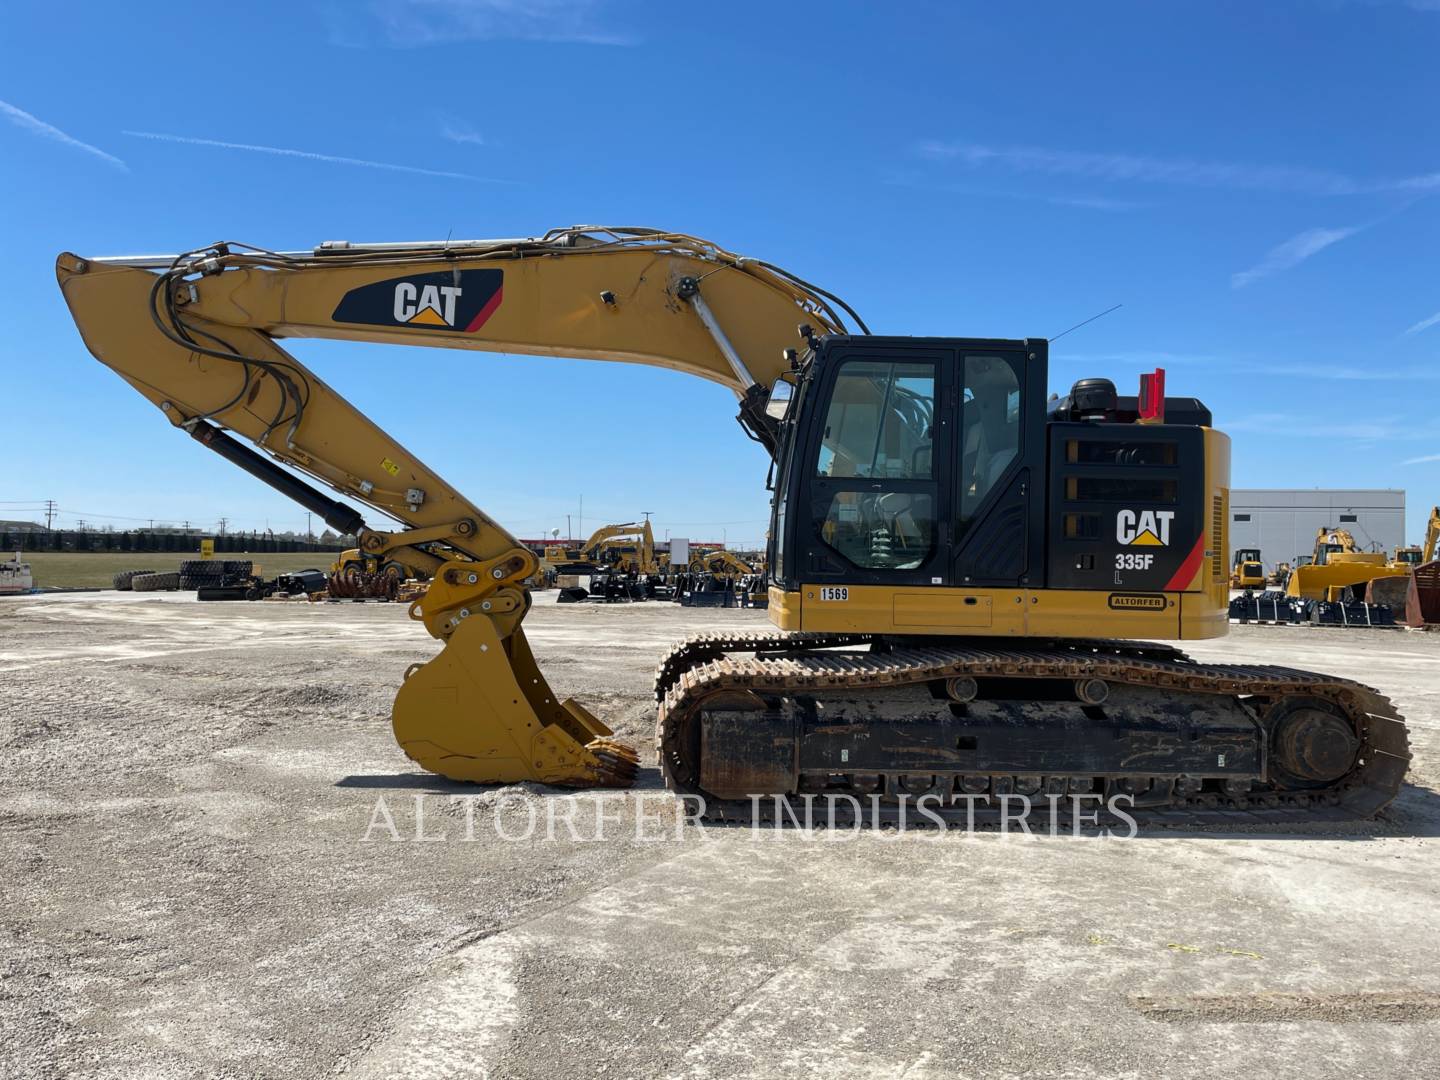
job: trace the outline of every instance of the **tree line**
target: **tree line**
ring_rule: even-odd
[[[140,531],[136,532],[55,530],[51,531],[0,531],[0,551],[101,552],[198,552],[202,536],[184,533]],[[256,532],[234,532],[205,538],[215,540],[215,552],[274,553],[299,552],[334,552],[355,546],[353,537],[339,537],[330,542],[316,541]]]

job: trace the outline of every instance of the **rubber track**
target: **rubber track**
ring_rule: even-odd
[[[1199,664],[1166,645],[1113,641],[1058,642],[1021,648],[992,648],[985,645],[925,644],[872,652],[826,652],[827,647],[864,642],[865,635],[770,635],[712,635],[670,652],[657,673],[657,692],[663,692],[657,723],[657,747],[668,787],[680,794],[704,795],[682,749],[687,725],[698,722],[701,703],[715,693],[750,690],[783,695],[806,692],[875,690],[966,675],[981,677],[1092,678],[1153,689],[1277,699],[1290,694],[1326,698],[1341,707],[1352,720],[1362,741],[1356,768],[1328,788],[1289,792],[1268,790],[1247,795],[1179,797],[1163,807],[1130,809],[1134,817],[1165,824],[1286,822],[1368,818],[1389,803],[1398,792],[1410,760],[1405,723],[1386,697],[1363,684],[1303,670],[1271,666]],[[750,803],[726,803],[706,798],[709,817],[746,819]],[[749,657],[729,658],[729,652],[753,653]]]
[[[682,674],[702,664],[737,652],[760,653],[781,653],[854,646],[876,642],[877,636],[863,633],[809,632],[770,632],[719,633],[703,634],[674,644],[657,667],[654,684],[655,699],[660,704]],[[1067,639],[1065,645],[1071,649],[1142,656],[1147,658],[1189,660],[1183,652],[1167,644],[1113,639]]]

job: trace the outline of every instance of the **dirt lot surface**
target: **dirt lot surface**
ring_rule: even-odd
[[[1278,831],[1144,832],[1134,841],[930,832],[843,834],[683,828],[680,840],[636,840],[634,815],[618,814],[597,842],[593,807],[539,788],[471,789],[417,773],[390,740],[389,701],[404,669],[437,649],[399,605],[197,604],[192,598],[107,593],[0,600],[0,1077],[28,1077],[768,1077],[1375,1077],[1440,1075],[1440,803],[1434,790],[1440,775],[1440,634],[1247,627],[1189,650],[1199,658],[1291,663],[1358,679],[1388,692],[1410,720],[1416,758],[1407,789],[1379,822]],[[683,610],[669,604],[565,608],[541,602],[525,625],[550,681],[646,747],[647,835],[674,835],[650,748],[650,673],[665,645],[698,630],[763,624],[763,612]],[[543,822],[560,805],[576,811],[577,837]]]

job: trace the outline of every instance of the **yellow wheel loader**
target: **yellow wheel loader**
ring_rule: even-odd
[[[1318,530],[1313,554],[1310,561],[1296,566],[1289,575],[1285,592],[1292,597],[1321,600],[1339,600],[1347,588],[1363,587],[1373,580],[1407,576],[1408,567],[1394,564],[1384,552],[1362,552],[1349,530],[1326,527]]]
[[[657,671],[656,753],[667,785],[717,818],[749,815],[752,797],[836,795],[893,815],[920,806],[963,821],[975,798],[1090,799],[1169,821],[1371,815],[1395,797],[1409,762],[1404,722],[1383,695],[1349,680],[1287,668],[1195,662],[1166,641],[1213,638],[1227,632],[1229,442],[1198,399],[1164,396],[1155,378],[1134,398],[1096,377],[1049,401],[1045,339],[875,336],[844,300],[775,265],[684,234],[633,228],[569,227],[529,239],[365,244],[338,242],[282,253],[226,242],[163,258],[58,257],[59,284],[86,345],[183,432],[358,539],[360,551],[426,569],[434,581],[410,612],[444,648],[407,672],[392,709],[396,741],[421,767],[458,780],[625,786],[635,780],[640,755],[576,701],[558,702],[538,669],[522,629],[537,556],[280,346],[281,338],[314,337],[650,364],[687,372],[733,390],[744,430],[774,456],[774,491],[767,557],[769,633],[708,634],[671,650]],[[473,396],[481,413],[496,401],[483,382],[447,374],[435,392]],[[457,452],[473,453],[484,424],[457,433]]]

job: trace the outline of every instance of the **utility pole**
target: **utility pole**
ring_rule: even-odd
[[[46,527],[49,531],[52,527],[53,519],[56,513],[56,505],[54,500],[46,500]]]
[[[651,516],[654,512],[650,511],[641,511],[646,523],[648,523]]]
[[[307,541],[313,541],[313,534],[311,526],[312,512],[307,511],[307,529],[306,531]]]
[[[567,524],[566,528],[567,538],[567,542],[574,539],[571,524],[571,517],[567,512]]]
[[[226,528],[228,523],[228,519],[224,517],[221,517],[218,522],[220,534],[223,538],[226,534]]]

